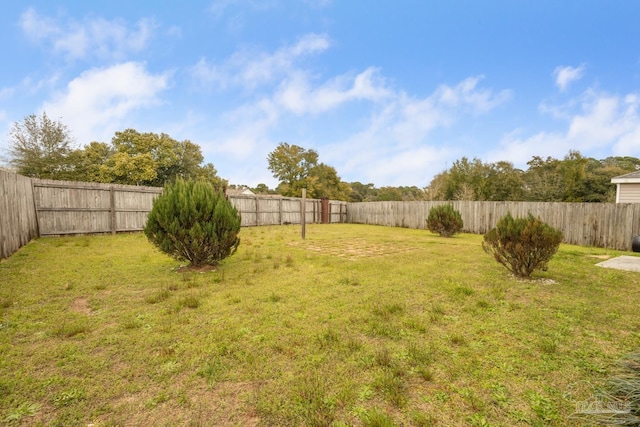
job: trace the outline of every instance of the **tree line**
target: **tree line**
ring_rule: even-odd
[[[447,170],[435,176],[425,191],[426,198],[431,200],[532,201],[559,202],[615,202],[616,188],[610,183],[613,177],[640,170],[640,159],[632,157],[609,157],[600,160],[583,156],[577,151],[572,150],[562,159],[535,156],[527,163],[528,169],[522,170],[514,167],[512,163],[504,161],[486,163],[476,158],[470,160],[465,157],[457,161]]]
[[[93,141],[81,148],[74,148],[74,139],[68,127],[59,120],[51,120],[44,112],[41,116],[29,115],[23,120],[12,125],[9,135],[9,145],[10,163],[20,174],[34,178],[154,186],[163,186],[165,182],[171,182],[178,178],[204,179],[217,187],[227,185],[226,181],[218,176],[215,167],[210,163],[203,164],[204,159],[200,147],[188,140],[178,141],[166,134],[144,133],[131,129],[116,132],[109,143]]]
[[[640,159],[633,157],[609,157],[600,160],[583,156],[577,151],[570,151],[563,159],[532,157],[526,170],[516,168],[508,161],[484,162],[480,159],[463,157],[453,163],[451,167],[436,175],[426,187],[410,186],[385,186],[378,188],[371,183],[346,182],[341,179],[335,168],[319,161],[319,152],[282,141],[267,157],[268,169],[279,182],[275,190],[262,183],[251,189],[255,192],[300,197],[304,187],[309,198],[327,198],[354,202],[434,200],[599,202],[615,202],[615,187],[611,183],[611,178],[640,169]],[[36,178],[156,186],[161,186],[178,178],[203,179],[218,187],[228,187],[228,181],[219,177],[213,163],[205,163],[200,146],[188,140],[178,141],[166,134],[144,133],[131,129],[116,132],[110,142],[92,142],[81,148],[73,148],[74,140],[69,129],[59,120],[52,120],[44,113],[40,116],[30,115],[12,125],[9,136],[10,163],[20,174]]]
[[[318,198],[323,197],[354,202],[388,201],[443,200],[509,201],[586,202],[614,202],[616,189],[611,183],[611,178],[640,169],[640,159],[632,157],[608,157],[601,160],[582,156],[580,152],[571,150],[563,159],[535,156],[528,162],[526,170],[516,168],[508,161],[484,162],[477,158],[470,160],[466,157],[456,160],[450,168],[436,175],[426,187],[408,186],[388,186],[377,188],[372,183],[364,184],[360,182],[343,182],[333,167],[318,162],[318,152],[282,142],[269,156],[269,168],[281,182],[273,192],[291,196],[300,196],[302,188],[306,188],[311,197]],[[262,183],[254,192],[269,192],[268,188]]]

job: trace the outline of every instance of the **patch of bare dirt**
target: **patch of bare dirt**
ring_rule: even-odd
[[[363,258],[383,256],[413,251],[416,248],[399,246],[390,244],[372,243],[364,239],[347,239],[343,240],[338,240],[323,242],[311,242],[307,241],[301,242],[295,242],[288,244],[291,246],[301,247],[314,252],[341,257],[351,260],[357,260]]]
[[[78,298],[77,298],[71,303],[70,310],[79,313],[87,315],[90,315],[92,311],[89,305],[88,301],[88,297],[80,297]]]
[[[603,254],[605,255],[587,255],[592,258],[593,258],[606,260],[611,258],[611,256],[609,255]]]

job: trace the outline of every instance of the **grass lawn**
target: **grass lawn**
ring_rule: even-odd
[[[423,230],[339,224],[307,226],[306,240],[300,240],[300,226],[243,228],[239,251],[211,272],[180,272],[178,263],[155,250],[142,234],[65,238],[43,238],[32,242],[0,265],[0,421],[10,425],[179,426],[237,425],[488,426],[579,426],[585,421],[572,417],[577,403],[594,397],[595,389],[616,371],[616,361],[640,346],[640,274],[596,267],[603,257],[620,255],[618,251],[562,245],[546,272],[534,273],[534,281],[518,281],[481,249],[482,236],[462,235],[447,239]]]

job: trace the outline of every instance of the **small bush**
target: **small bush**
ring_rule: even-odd
[[[188,260],[192,266],[213,265],[234,253],[239,245],[240,215],[237,210],[226,198],[222,191],[217,191],[209,184],[203,181],[187,181],[179,179],[175,183],[165,185],[162,195],[155,199],[144,230],[148,239],[162,251],[179,260]]]
[[[434,207],[430,211],[427,220],[427,229],[430,231],[445,237],[450,237],[460,232],[463,226],[463,221],[460,212],[454,209],[451,203]]]
[[[484,251],[490,254],[516,276],[526,278],[530,276],[534,270],[539,269],[546,272],[548,262],[558,249],[563,239],[562,231],[557,230],[530,214],[525,218],[513,218],[509,213],[500,219],[496,227],[491,230],[484,236],[483,247]]]

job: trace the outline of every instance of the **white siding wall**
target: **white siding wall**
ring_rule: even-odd
[[[617,203],[640,203],[640,183],[618,183],[618,188]]]

